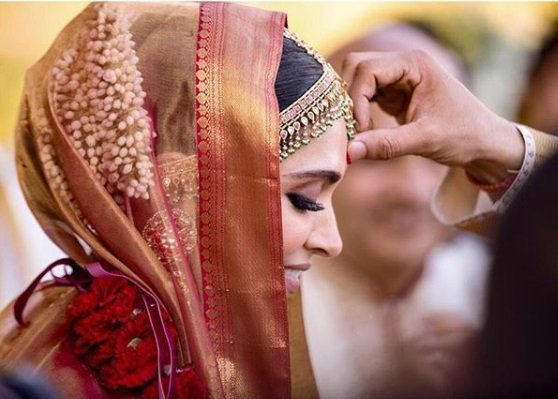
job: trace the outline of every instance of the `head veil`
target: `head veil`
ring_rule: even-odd
[[[273,85],[281,56],[285,15],[232,4],[198,4],[98,3],[89,6],[62,31],[47,54],[28,71],[17,138],[17,167],[23,191],[32,210],[48,235],[82,266],[100,261],[142,285],[159,300],[176,324],[178,332],[178,364],[193,363],[201,374],[212,397],[289,397],[289,364],[286,301],[283,277],[278,145],[279,113]],[[39,350],[53,344],[63,348],[64,334],[45,332],[63,328],[63,321],[44,310],[28,328],[5,340],[0,350],[0,359],[18,360],[22,353],[45,369],[56,368],[59,375],[65,372],[55,353]],[[34,331],[34,339],[21,339]]]

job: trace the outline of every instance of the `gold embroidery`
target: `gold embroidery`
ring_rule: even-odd
[[[154,214],[148,221],[142,231],[142,235],[151,249],[152,249],[162,263],[167,267],[172,263],[181,259],[176,259],[179,253],[179,241],[182,242],[184,250],[189,254],[196,248],[196,230],[195,219],[182,210],[174,208],[172,211],[172,221],[170,221],[166,211],[160,211]],[[178,240],[171,225],[172,222],[175,226],[178,234]]]
[[[188,157],[188,158],[170,162],[160,166],[160,173],[162,177],[162,182],[167,198],[175,205],[179,203],[184,199],[196,200],[198,196],[197,189],[197,163],[195,157]]]

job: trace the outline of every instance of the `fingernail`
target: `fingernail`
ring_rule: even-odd
[[[360,159],[364,158],[366,156],[367,150],[365,144],[362,142],[357,140],[353,140],[349,145],[348,149],[348,153],[350,157],[353,162]]]

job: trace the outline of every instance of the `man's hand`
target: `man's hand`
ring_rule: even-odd
[[[474,176],[488,183],[499,181],[505,177],[508,169],[519,169],[523,156],[523,140],[513,124],[493,113],[464,87],[459,81],[448,74],[426,53],[419,51],[402,53],[378,53],[374,52],[352,53],[345,59],[342,75],[349,85],[349,92],[354,102],[354,110],[359,133],[349,147],[349,154],[354,161],[361,158],[376,159],[387,159],[410,154],[420,155],[450,166],[466,167]],[[370,118],[370,102],[375,102],[386,112],[396,117],[402,126],[391,129],[375,129]]]

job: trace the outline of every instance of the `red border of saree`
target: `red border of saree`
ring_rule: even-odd
[[[196,106],[199,176],[199,203],[200,259],[202,268],[205,316],[217,360],[225,397],[248,397],[289,398],[290,394],[288,332],[282,254],[278,147],[279,113],[274,91],[274,82],[281,55],[284,15],[233,4],[203,3],[200,9],[196,65]]]

